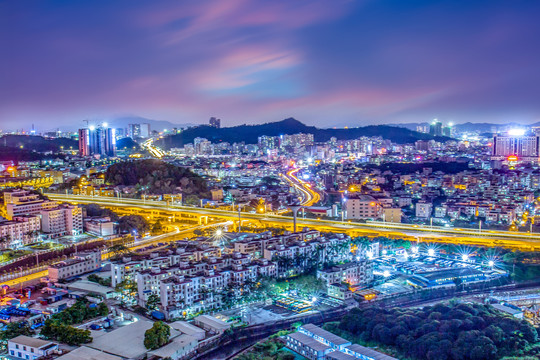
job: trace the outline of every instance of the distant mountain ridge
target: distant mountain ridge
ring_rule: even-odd
[[[452,126],[457,130],[461,132],[474,132],[487,133],[501,131],[514,127],[520,127],[522,128],[540,126],[540,121],[532,124],[522,124],[514,122],[502,124],[488,123],[479,123],[465,122],[467,123],[455,124]],[[404,128],[412,130],[416,130],[418,126],[428,126],[429,128],[430,122],[421,122],[419,123],[407,123],[389,124],[389,126],[392,126]],[[444,120],[442,124],[445,124]]]
[[[335,137],[339,140],[347,140],[356,139],[363,136],[379,136],[399,144],[413,143],[418,140],[429,140],[433,139],[444,142],[451,139],[446,137],[434,137],[430,135],[395,126],[381,125],[374,125],[354,128],[328,129],[323,129],[312,126],[308,126],[293,118],[288,118],[281,121],[255,125],[243,125],[218,129],[204,125],[187,129],[180,134],[167,136],[157,141],[157,145],[167,149],[175,147],[182,147],[186,144],[193,143],[193,140],[198,137],[205,138],[215,143],[222,142],[244,142],[248,144],[257,144],[259,135],[278,136],[287,134],[308,133],[313,134],[315,142],[322,142],[330,140],[331,137]]]

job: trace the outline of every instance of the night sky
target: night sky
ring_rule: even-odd
[[[497,0],[451,1],[374,0],[370,1],[311,0],[119,1],[38,1],[12,0],[0,2],[0,128],[19,128],[34,123],[44,130],[74,123],[81,124],[84,117],[109,119],[128,114],[181,123],[205,123],[211,115],[220,117],[224,126],[274,121],[292,116],[308,124],[322,127],[384,123],[421,122],[435,118],[456,122],[540,122],[540,1]]]

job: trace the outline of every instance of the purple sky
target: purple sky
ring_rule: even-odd
[[[177,123],[200,123],[212,116],[221,117],[223,126],[274,121],[292,116],[308,124],[322,127],[366,124],[428,121],[433,118],[456,122],[540,122],[540,1],[455,0],[451,1],[319,0],[105,1],[0,1],[0,129],[19,128],[34,123],[42,130],[68,125],[81,126],[84,118],[105,119],[130,114]]]

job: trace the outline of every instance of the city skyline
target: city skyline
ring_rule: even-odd
[[[3,128],[13,129],[35,125],[46,131],[91,119],[109,119],[128,114],[169,121],[176,124],[203,123],[211,116],[219,116],[227,126],[277,121],[291,116],[314,126],[358,126],[383,123],[426,122],[436,118],[454,122],[531,123],[538,121],[540,111],[533,96],[539,91],[537,60],[540,52],[535,40],[540,30],[534,17],[539,5],[532,2],[477,2],[473,4],[457,2],[335,2],[330,6],[323,2],[274,3],[235,1],[197,3],[173,2],[148,3],[72,4],[51,1],[29,5],[13,2],[1,4],[1,41],[8,52],[0,74],[0,122]]]

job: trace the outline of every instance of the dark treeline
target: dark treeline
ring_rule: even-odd
[[[507,356],[540,355],[540,347],[534,345],[538,340],[537,330],[526,321],[505,315],[488,305],[456,303],[449,303],[425,307],[421,309],[380,308],[354,309],[344,316],[337,326],[331,323],[329,328],[344,337],[362,343],[379,344],[389,349],[394,349],[397,356],[413,359],[442,360],[493,360]]]

